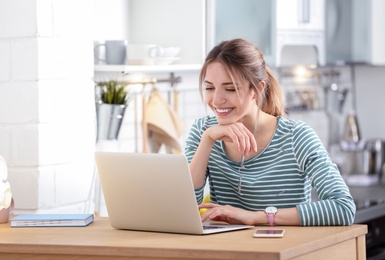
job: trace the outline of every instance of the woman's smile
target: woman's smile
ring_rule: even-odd
[[[226,116],[232,112],[233,110],[233,108],[214,108],[215,111],[218,116]]]

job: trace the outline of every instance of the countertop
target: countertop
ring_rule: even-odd
[[[357,210],[355,219],[355,223],[363,223],[379,217],[385,216],[385,184],[380,185],[366,186],[349,186],[350,191],[356,203]]]
[[[268,229],[270,227],[257,227],[245,230],[208,235],[191,235],[118,230],[112,228],[108,218],[96,218],[95,222],[86,227],[53,227],[11,228],[9,223],[0,225],[0,259],[96,259],[129,259],[240,259],[362,259],[366,259],[365,248],[365,236],[368,226],[357,224],[350,226],[309,227],[286,226],[273,228],[282,228],[286,230],[283,238],[253,238],[252,235],[256,228]]]

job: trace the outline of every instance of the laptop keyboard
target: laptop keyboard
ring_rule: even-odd
[[[206,230],[221,229],[225,228],[225,226],[211,225],[205,225],[204,224],[203,229]]]

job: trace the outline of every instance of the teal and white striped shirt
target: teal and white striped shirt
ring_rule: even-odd
[[[240,163],[231,160],[225,152],[222,141],[216,141],[211,152],[206,173],[209,182],[211,202],[223,205],[228,205],[252,211],[262,211],[268,206],[275,206],[279,209],[297,207],[302,226],[333,225],[349,225],[353,224],[355,213],[355,204],[347,186],[342,178],[336,165],[332,163],[326,150],[314,130],[304,122],[291,120],[278,116],[278,126],[270,143],[259,155],[244,161],[244,168],[240,170]],[[204,131],[211,126],[218,124],[215,117],[207,116],[196,120],[191,129],[186,142],[185,154],[189,163],[191,162]],[[197,202],[201,203],[203,199],[204,186],[195,190]],[[317,193],[320,201],[312,201],[311,195],[312,187]]]

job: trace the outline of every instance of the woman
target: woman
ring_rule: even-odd
[[[222,42],[211,50],[206,59],[200,74],[200,92],[207,106],[214,112],[215,116],[207,116],[196,120],[192,127],[187,140],[185,153],[188,160],[198,203],[202,202],[206,178],[209,181],[211,203],[199,204],[199,208],[209,209],[202,215],[202,222],[208,219],[223,221],[234,224],[259,225],[350,225],[354,222],[355,206],[352,197],[335,164],[331,162],[327,152],[316,133],[306,123],[285,118],[283,91],[267,66],[261,53],[252,43],[242,39],[236,39]],[[321,200],[312,202],[311,195],[313,187]]]

